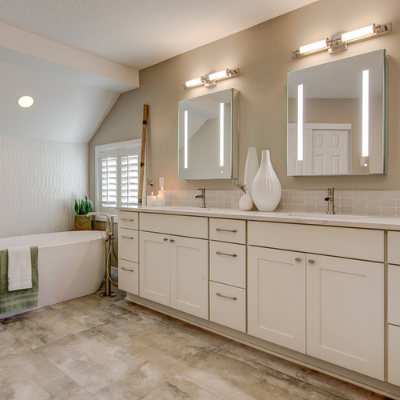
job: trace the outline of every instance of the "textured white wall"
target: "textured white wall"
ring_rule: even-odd
[[[22,138],[9,137],[0,135],[0,237],[6,237],[40,233],[63,231],[72,229],[74,220],[74,199],[79,198],[88,193],[88,144],[73,144]]]

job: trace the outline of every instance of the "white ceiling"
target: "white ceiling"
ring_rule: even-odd
[[[0,33],[7,33],[0,36],[0,113],[0,134],[79,143],[88,143],[121,92],[137,87],[137,75],[139,70],[195,48],[217,40],[318,0],[11,0],[0,0]],[[35,95],[35,105],[29,110],[18,109],[15,104],[17,96],[28,93]],[[113,74],[102,73],[111,69],[115,70]]]

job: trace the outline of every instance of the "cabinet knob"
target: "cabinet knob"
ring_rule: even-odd
[[[315,260],[311,259],[309,260],[308,261],[309,264],[314,264],[315,262]]]
[[[163,238],[163,241],[168,241],[168,238]]]
[[[175,242],[175,240],[174,239],[170,239],[170,242]]]
[[[303,260],[299,257],[296,257],[295,260],[296,262],[300,262]]]

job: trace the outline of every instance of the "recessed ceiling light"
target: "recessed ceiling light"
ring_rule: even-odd
[[[28,108],[32,106],[34,102],[34,100],[31,96],[25,95],[21,96],[20,96],[17,101],[19,106],[23,108]]]

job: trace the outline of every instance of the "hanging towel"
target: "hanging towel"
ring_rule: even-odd
[[[31,258],[30,253],[30,247],[25,247],[20,246],[18,247],[13,247],[8,249],[8,291],[12,291],[32,288]]]
[[[30,247],[30,254],[32,270],[32,288],[28,289],[18,290],[8,292],[8,250],[0,250],[0,314],[4,314],[16,311],[33,308],[37,307],[38,301],[38,291],[39,287],[38,276],[38,247]]]

